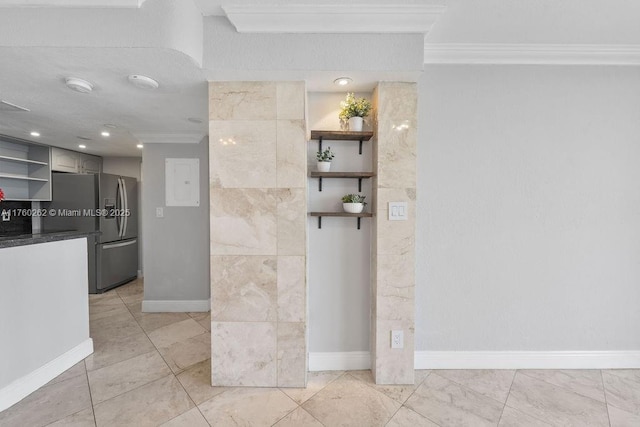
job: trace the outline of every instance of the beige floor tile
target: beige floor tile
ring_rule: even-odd
[[[520,373],[558,386],[593,399],[605,402],[604,387],[600,370],[521,370]]]
[[[193,319],[187,319],[157,329],[148,334],[149,337],[156,347],[167,347],[174,343],[188,339],[202,334],[207,331]]]
[[[281,388],[281,390],[299,404],[303,403],[314,395],[330,383],[344,374],[344,371],[324,371],[320,372],[309,372],[307,375],[307,388]]]
[[[436,373],[442,377],[446,378],[467,388],[504,404],[505,403],[515,374],[515,370],[437,370]]]
[[[628,379],[629,375],[623,377],[618,370],[615,374],[608,371],[602,371],[607,403],[625,411],[638,415],[640,415],[640,382]]]
[[[166,362],[174,373],[179,373],[188,368],[198,363],[211,358],[211,334],[205,331],[205,333],[172,344],[167,347],[160,347],[159,350]]]
[[[200,410],[211,425],[216,427],[237,426],[271,426],[297,407],[296,403],[278,389],[274,388],[254,388],[244,387],[231,389],[214,397],[199,405]]]
[[[512,408],[505,406],[504,410],[499,423],[499,427],[547,427],[552,425],[532,417],[522,412]]]
[[[98,320],[105,318],[108,318],[126,313],[128,311],[127,306],[123,303],[118,304],[113,304],[101,306],[90,306],[90,315],[89,317],[90,323],[94,323]]]
[[[323,424],[317,420],[310,414],[302,408],[298,407],[273,426],[276,427],[323,427]]]
[[[99,369],[124,360],[155,350],[155,348],[144,332],[126,337],[120,337],[106,338],[102,340],[94,340],[94,353],[85,359],[85,363],[88,371]]]
[[[115,426],[156,426],[170,420],[195,406],[173,374],[165,377],[96,405],[94,408],[96,420],[98,427],[106,426],[110,427]]]
[[[640,415],[630,413],[617,408],[613,406],[609,405],[608,408],[610,423],[611,427],[636,427],[640,426]]]
[[[438,427],[438,425],[432,422],[426,418],[419,414],[403,406],[399,409],[386,426],[387,427],[411,427],[415,426],[426,427]]]
[[[226,387],[213,387],[211,384],[211,363],[210,359],[208,359],[198,363],[181,373],[177,375],[177,377],[193,401],[197,404],[199,404],[225,391],[230,389]]]
[[[86,370],[84,360],[79,362],[52,380],[45,385],[51,385],[81,375],[86,375]]]
[[[89,298],[89,304],[91,309],[94,310],[100,307],[111,305],[122,305],[123,303],[120,297],[114,291],[110,291],[102,294],[90,294],[88,300]]]
[[[403,404],[415,390],[424,380],[428,375],[430,371],[426,370],[417,370],[415,373],[415,383],[412,385],[378,385],[374,383],[373,376],[370,370],[363,370],[359,371],[349,371],[349,375],[350,375],[362,381],[366,384],[383,393],[395,400]]]
[[[432,421],[442,425],[471,426],[475,427],[486,426],[495,426],[498,422],[503,408],[502,404],[477,392],[468,389],[437,374],[436,372],[432,372],[405,403],[406,406]]]
[[[95,422],[93,410],[92,408],[88,408],[74,414],[68,416],[61,420],[49,425],[48,427],[95,427]]]
[[[146,333],[148,333],[165,326],[191,318],[185,313],[141,313],[141,315],[136,319],[138,323]]]
[[[608,370],[604,371],[610,374],[615,375],[628,380],[633,381],[640,383],[640,369],[615,369],[613,370]]]
[[[518,372],[515,378],[507,401],[507,405],[538,419],[554,425],[571,426],[608,426],[608,418],[605,404],[540,380],[535,379]]]
[[[143,331],[138,324],[132,315],[128,312],[120,314],[119,315],[102,318],[90,323],[90,337],[98,341],[117,338],[123,338],[141,333]]]
[[[188,411],[169,421],[160,425],[163,427],[209,427],[208,423],[197,407],[194,407]]]
[[[42,426],[65,418],[80,411],[91,407],[90,395],[86,376],[82,375],[41,388],[31,394],[21,401],[4,411],[0,413],[0,426]]]
[[[375,390],[347,373],[336,380],[332,382],[303,404],[303,408],[322,423],[328,426],[384,426],[401,406],[401,404],[382,393]]]
[[[131,390],[170,374],[171,372],[163,359],[156,350],[132,358],[100,369],[88,372],[88,377],[94,405]]]

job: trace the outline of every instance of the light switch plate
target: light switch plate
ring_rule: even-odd
[[[388,202],[388,219],[391,221],[406,221],[408,218],[408,206],[407,202]]]
[[[156,210],[156,217],[159,218],[163,218],[164,216],[163,207],[157,207]]]

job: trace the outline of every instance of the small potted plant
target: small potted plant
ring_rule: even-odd
[[[331,164],[331,162],[335,156],[335,155],[329,146],[326,150],[322,151],[318,151],[316,155],[317,161],[317,168],[319,172],[329,172]]]
[[[367,117],[372,107],[371,102],[364,98],[355,98],[354,93],[347,93],[345,100],[340,103],[341,109],[339,115],[340,120],[344,122],[348,122],[350,132],[351,131],[362,131],[363,121],[364,117]]]
[[[363,210],[366,204],[364,201],[366,197],[358,194],[348,194],[342,197],[343,207],[344,211],[348,213],[361,213]]]

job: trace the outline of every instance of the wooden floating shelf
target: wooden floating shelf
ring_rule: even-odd
[[[319,140],[323,139],[328,140],[336,140],[369,141],[373,135],[373,131],[363,131],[359,132],[353,131],[344,131],[322,130],[311,130],[311,140]]]
[[[361,218],[373,217],[373,214],[365,212],[359,213],[335,212],[310,212],[309,215],[318,218],[318,228],[321,229],[322,227],[322,216],[331,217],[353,217],[357,219],[357,229],[360,229]]]
[[[374,176],[374,172],[323,172],[311,171],[309,174],[310,177],[327,178],[369,178]]]
[[[362,179],[368,179],[376,175],[372,172],[325,172],[311,171],[309,174],[310,177],[315,178],[319,178],[318,187],[318,191],[322,191],[322,178],[353,178],[358,179],[358,192],[362,191]]]

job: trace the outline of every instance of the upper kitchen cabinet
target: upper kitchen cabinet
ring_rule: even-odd
[[[19,201],[51,201],[51,189],[50,180],[51,176],[50,147],[41,145],[10,137],[0,136],[0,185],[5,195],[6,200]]]
[[[102,170],[102,158],[100,157],[54,147],[51,148],[52,154],[52,170],[58,172],[83,173],[100,173]]]

